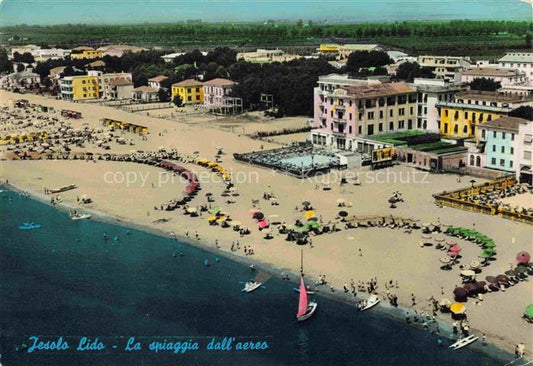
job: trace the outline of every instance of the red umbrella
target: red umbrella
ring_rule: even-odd
[[[531,258],[529,253],[524,251],[522,251],[518,253],[516,259],[518,263],[526,264],[529,263],[530,259]]]
[[[267,228],[269,226],[269,222],[265,220],[261,221],[259,221],[258,224],[259,227],[262,228]]]
[[[455,245],[453,246],[449,249],[449,250],[453,252],[458,252],[462,250],[462,248],[458,247],[460,246]]]
[[[459,253],[455,251],[451,251],[447,253],[450,257],[456,257],[458,254]]]

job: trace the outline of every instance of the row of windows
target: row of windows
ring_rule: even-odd
[[[492,145],[492,152],[496,152],[497,149],[497,145]],[[505,146],[501,146],[500,151],[503,155],[505,152]],[[512,147],[510,147],[510,153],[511,155],[514,154],[514,148]]]
[[[501,167],[505,167],[505,159],[500,159],[499,162],[499,166]],[[496,166],[497,162],[497,160],[496,158],[492,158],[491,161],[491,165]],[[513,167],[513,162],[514,161],[510,160],[509,161],[508,167],[511,168]]]
[[[396,97],[394,96],[384,98],[374,99],[359,99],[357,105],[358,109],[365,108],[373,108],[377,106],[393,105],[398,104],[413,103],[417,102],[417,94],[410,94],[408,95],[401,95]],[[329,102],[334,105],[338,105],[343,106],[345,102],[345,99],[330,98]],[[351,108],[355,102],[350,98],[347,103]],[[328,98],[324,98],[324,102],[328,104]]]
[[[371,111],[372,112],[367,112],[367,119],[371,119],[370,120],[375,118],[375,112]],[[404,108],[399,108],[398,111],[398,115],[401,116],[405,116],[406,109]],[[341,111],[337,111],[337,117],[335,118],[342,119],[343,119],[345,113]],[[379,111],[379,119],[383,119],[384,117],[384,111]],[[394,115],[394,110],[390,108],[389,113],[389,117],[393,117]],[[358,115],[359,120],[362,120],[364,115],[362,111]],[[410,107],[409,111],[412,116],[414,113],[414,107]],[[349,112],[348,117],[349,115],[349,120],[353,120],[353,114]],[[332,109],[330,112],[330,117],[334,118],[334,112]],[[327,109],[324,109],[324,113],[327,113]]]
[[[503,140],[507,139],[508,136],[512,142],[515,138],[515,134],[513,133],[508,134],[505,132],[500,132],[501,138]],[[492,136],[493,138],[497,138],[498,136],[498,132],[496,131],[492,131]],[[483,129],[482,132],[482,138],[486,138],[486,130]]]
[[[373,135],[375,132],[375,125],[370,123],[367,127],[366,135]],[[406,128],[405,120],[399,120],[397,128],[401,130]],[[339,125],[336,131],[340,133],[346,133],[344,125]],[[413,129],[413,122],[410,118],[407,122],[407,129]],[[377,127],[378,127],[378,132],[384,132],[384,123],[379,123]],[[394,122],[389,122],[389,127],[388,131],[394,131],[395,129]],[[361,135],[363,134],[363,126],[359,125],[358,128],[358,134]],[[352,135],[353,131],[352,126],[348,126],[348,133]],[[335,132],[334,125],[332,122],[330,125],[330,129]],[[323,119],[323,127],[326,127],[326,123]],[[418,121],[418,128],[420,128],[421,123]]]
[[[470,115],[472,118],[472,123],[476,123],[477,118],[478,118],[476,113],[472,112],[471,116],[468,111],[464,111],[463,113],[464,117],[462,118],[467,119],[468,119]],[[460,113],[459,111],[455,111],[452,119],[456,121],[460,119]],[[480,113],[478,122],[483,122],[485,117],[483,113]],[[444,115],[445,117],[449,117],[449,111],[448,109],[444,109]],[[493,116],[489,114],[486,119],[486,121],[491,121]]]

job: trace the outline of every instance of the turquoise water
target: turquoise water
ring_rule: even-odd
[[[284,164],[292,164],[298,167],[311,167],[314,165],[327,165],[334,164],[338,159],[334,157],[325,156],[321,155],[306,155],[302,156],[297,156],[289,158],[280,159],[280,162]]]
[[[0,194],[0,261],[1,361],[4,366],[19,365],[321,365],[442,365],[467,366],[478,365],[495,366],[503,363],[466,349],[455,352],[437,346],[437,337],[427,332],[409,327],[376,311],[357,313],[353,306],[318,296],[319,310],[309,322],[296,323],[297,295],[292,289],[295,284],[272,277],[263,288],[251,294],[241,294],[242,282],[250,278],[250,270],[244,265],[222,258],[217,263],[215,254],[161,237],[138,231],[94,221],[71,221],[66,213],[11,192]],[[124,347],[129,336],[134,336],[145,345],[154,340],[195,340],[204,345],[213,336],[234,336],[241,340],[256,340],[268,343],[268,349],[252,351],[205,351],[180,353],[141,351],[125,352]],[[37,351],[30,353],[20,345],[28,343],[31,335],[40,335],[44,339],[56,339],[60,336],[75,346],[81,336],[97,337],[109,348],[99,351]],[[18,226],[27,219],[42,224],[39,230],[19,230]],[[103,240],[103,233],[120,240]],[[207,267],[203,265],[205,258],[212,264]],[[183,256],[173,254],[183,252]]]
[[[142,1],[70,0],[37,1],[15,0],[5,0],[0,3],[1,21],[2,25],[27,24],[64,24],[68,23],[103,24],[183,21],[189,19],[201,19],[205,21],[263,21],[269,19],[283,20],[310,19],[317,21],[334,23],[339,22],[384,22],[410,20],[490,19],[508,20],[513,19],[532,19],[531,6],[520,0],[403,0],[378,1],[372,0],[338,1],[297,0],[281,1],[271,1],[253,0],[243,1],[229,0],[225,1],[215,0],[192,1],[188,0],[146,0]]]

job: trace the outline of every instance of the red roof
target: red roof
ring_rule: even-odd
[[[156,76],[152,78],[148,79],[148,81],[157,82],[161,82],[169,78],[163,75],[159,75],[157,76]]]
[[[186,86],[203,86],[203,83],[199,81],[192,79],[187,79],[180,82],[171,85],[174,87],[175,86],[181,87],[180,86],[188,87]]]

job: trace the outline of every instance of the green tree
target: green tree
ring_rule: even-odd
[[[23,64],[19,63],[17,65],[17,72],[21,72],[24,71],[25,68]]]
[[[491,79],[483,78],[475,78],[469,85],[471,90],[490,91],[495,91],[500,88],[501,88],[501,82],[496,82]]]
[[[525,37],[525,48],[527,49],[531,49],[532,47],[532,37],[531,33],[528,33]]]
[[[12,62],[8,59],[8,55],[6,49],[2,48],[1,50],[0,48],[0,73],[6,72],[10,72],[12,69]]]
[[[399,65],[396,71],[396,79],[411,82],[413,82],[414,78],[435,78],[435,76],[431,69],[426,67],[420,67],[419,63],[413,62],[404,62]]]
[[[178,95],[176,95],[173,99],[172,101],[175,106],[177,107],[181,107],[183,104],[182,98]]]
[[[169,102],[171,97],[168,89],[164,88],[160,88],[158,91],[158,97],[161,102]]]
[[[533,121],[533,107],[529,106],[522,106],[518,108],[513,110],[509,113],[509,117],[513,117],[522,118],[531,121]]]

